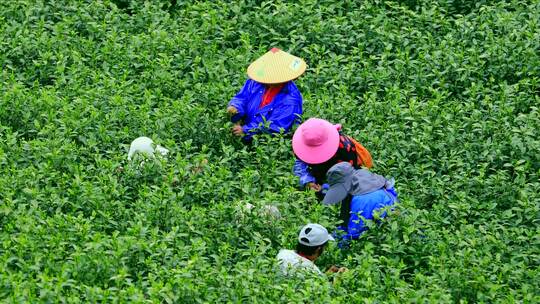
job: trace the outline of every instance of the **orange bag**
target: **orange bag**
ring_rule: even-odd
[[[349,137],[351,141],[355,146],[356,151],[358,159],[357,159],[359,164],[368,168],[368,169],[372,167],[373,163],[372,158],[368,150],[357,141],[351,137]]]

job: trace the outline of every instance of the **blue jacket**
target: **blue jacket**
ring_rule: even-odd
[[[309,169],[309,165],[301,160],[297,158],[295,161],[293,169],[293,173],[297,176],[299,177],[300,186],[304,188],[306,184],[311,183],[315,183],[316,181],[315,177],[310,174]]]
[[[364,220],[373,220],[374,216],[374,212],[387,206],[393,205],[397,200],[397,194],[393,187],[388,189],[382,189],[366,194],[353,196],[350,208],[350,216],[346,227],[339,227],[337,228],[347,233],[341,237],[344,240],[349,240],[358,239],[363,232],[367,230],[367,227],[365,227]],[[386,216],[386,211],[380,214],[381,218]]]
[[[241,90],[235,95],[229,103],[229,105],[234,107],[239,111],[231,119],[234,123],[244,119],[245,124],[242,131],[246,134],[243,139],[245,141],[250,141],[253,135],[262,132],[279,133],[282,128],[286,132],[290,131],[294,123],[299,123],[302,113],[302,97],[296,85],[291,81],[287,82],[283,88],[275,97],[271,103],[259,109],[265,89],[265,85],[252,80],[248,79]],[[265,128],[265,121],[270,123],[268,129]]]

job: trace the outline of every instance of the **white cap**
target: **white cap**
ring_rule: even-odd
[[[163,156],[165,156],[168,154],[169,150],[161,146],[154,144],[153,140],[147,137],[139,137],[132,141],[128,154],[128,160],[131,160],[133,156],[137,153],[144,153],[153,158],[155,150],[156,151]]]
[[[334,239],[328,232],[326,228],[319,224],[310,223],[304,226],[301,230],[298,239],[299,243],[304,245],[313,247],[314,246],[319,246],[329,241],[334,241]]]

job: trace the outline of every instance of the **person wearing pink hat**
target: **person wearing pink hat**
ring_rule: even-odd
[[[318,193],[322,199],[326,174],[331,167],[340,162],[348,162],[356,169],[363,167],[372,168],[372,159],[369,151],[354,139],[341,133],[341,125],[335,125],[323,119],[317,118],[310,118],[299,126],[293,136],[292,144],[294,153],[297,157],[293,171],[299,177],[301,186],[310,188]]]

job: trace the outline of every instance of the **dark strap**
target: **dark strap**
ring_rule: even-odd
[[[346,198],[341,202],[340,216],[339,218],[342,222],[342,226],[346,231],[350,217],[351,209],[352,195],[348,194]]]

